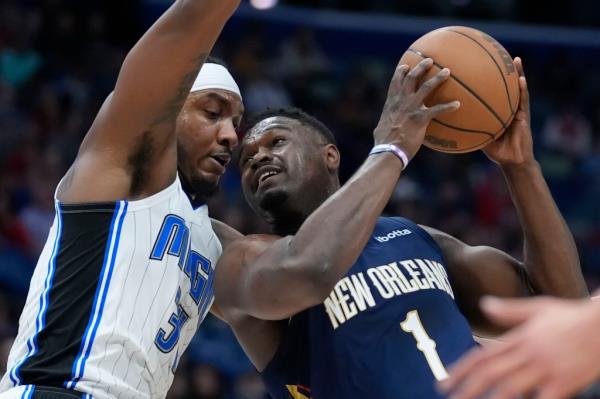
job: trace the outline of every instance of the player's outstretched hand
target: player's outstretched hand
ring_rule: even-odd
[[[600,302],[585,300],[564,300],[541,298],[503,300],[488,298],[482,303],[485,313],[499,324],[516,327],[500,338],[498,342],[484,348],[471,351],[449,369],[450,377],[438,386],[453,399],[472,399],[484,397],[488,399],[515,399],[531,393],[535,399],[557,399],[570,398],[600,378],[600,313]]]
[[[514,64],[519,76],[520,97],[519,106],[514,118],[504,134],[497,140],[486,146],[483,150],[486,155],[493,161],[502,166],[515,166],[524,165],[535,161],[533,151],[532,135],[530,121],[530,109],[528,88],[521,59],[517,56],[514,60]]]
[[[458,101],[442,104],[436,104],[429,107],[424,105],[425,99],[449,77],[451,72],[447,69],[443,69],[427,81],[423,79],[434,63],[429,58],[423,60],[410,71],[408,65],[398,65],[389,87],[387,99],[377,127],[374,132],[375,144],[394,144],[403,150],[410,159],[416,154],[424,139],[426,129],[430,121],[438,115],[458,109],[460,105]]]

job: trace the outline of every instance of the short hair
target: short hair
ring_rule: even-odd
[[[248,132],[263,120],[274,117],[284,117],[295,120],[299,122],[306,127],[315,132],[320,136],[325,139],[326,143],[337,145],[335,137],[332,131],[323,123],[313,116],[298,108],[294,107],[284,107],[286,108],[271,109],[271,108],[253,115],[244,123],[243,132],[247,133]]]

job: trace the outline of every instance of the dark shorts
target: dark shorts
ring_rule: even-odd
[[[83,394],[79,392],[65,389],[61,388],[41,386],[35,386],[32,394],[31,399],[79,399],[83,398]]]

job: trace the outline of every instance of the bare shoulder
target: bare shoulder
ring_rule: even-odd
[[[456,238],[444,232],[429,226],[423,225],[418,225],[422,228],[439,244],[440,242],[453,241],[457,242],[460,241]]]
[[[212,227],[215,233],[219,239],[222,245],[225,250],[234,242],[244,237],[244,235],[232,227],[218,220],[211,218]]]
[[[465,248],[463,247],[467,245],[461,241],[457,238],[451,235],[437,229],[428,226],[422,225],[418,225],[422,228],[427,232],[447,256],[449,251],[455,251]]]

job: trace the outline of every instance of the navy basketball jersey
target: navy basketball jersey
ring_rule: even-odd
[[[340,280],[324,303],[293,316],[284,328],[278,352],[263,373],[263,378],[271,395],[276,399],[290,398],[335,399],[363,398],[376,399],[433,399],[442,397],[435,389],[435,382],[447,377],[446,367],[475,345],[469,325],[454,301],[454,296],[440,248],[422,228],[404,218],[380,218],[372,236],[359,258],[346,275]]]

